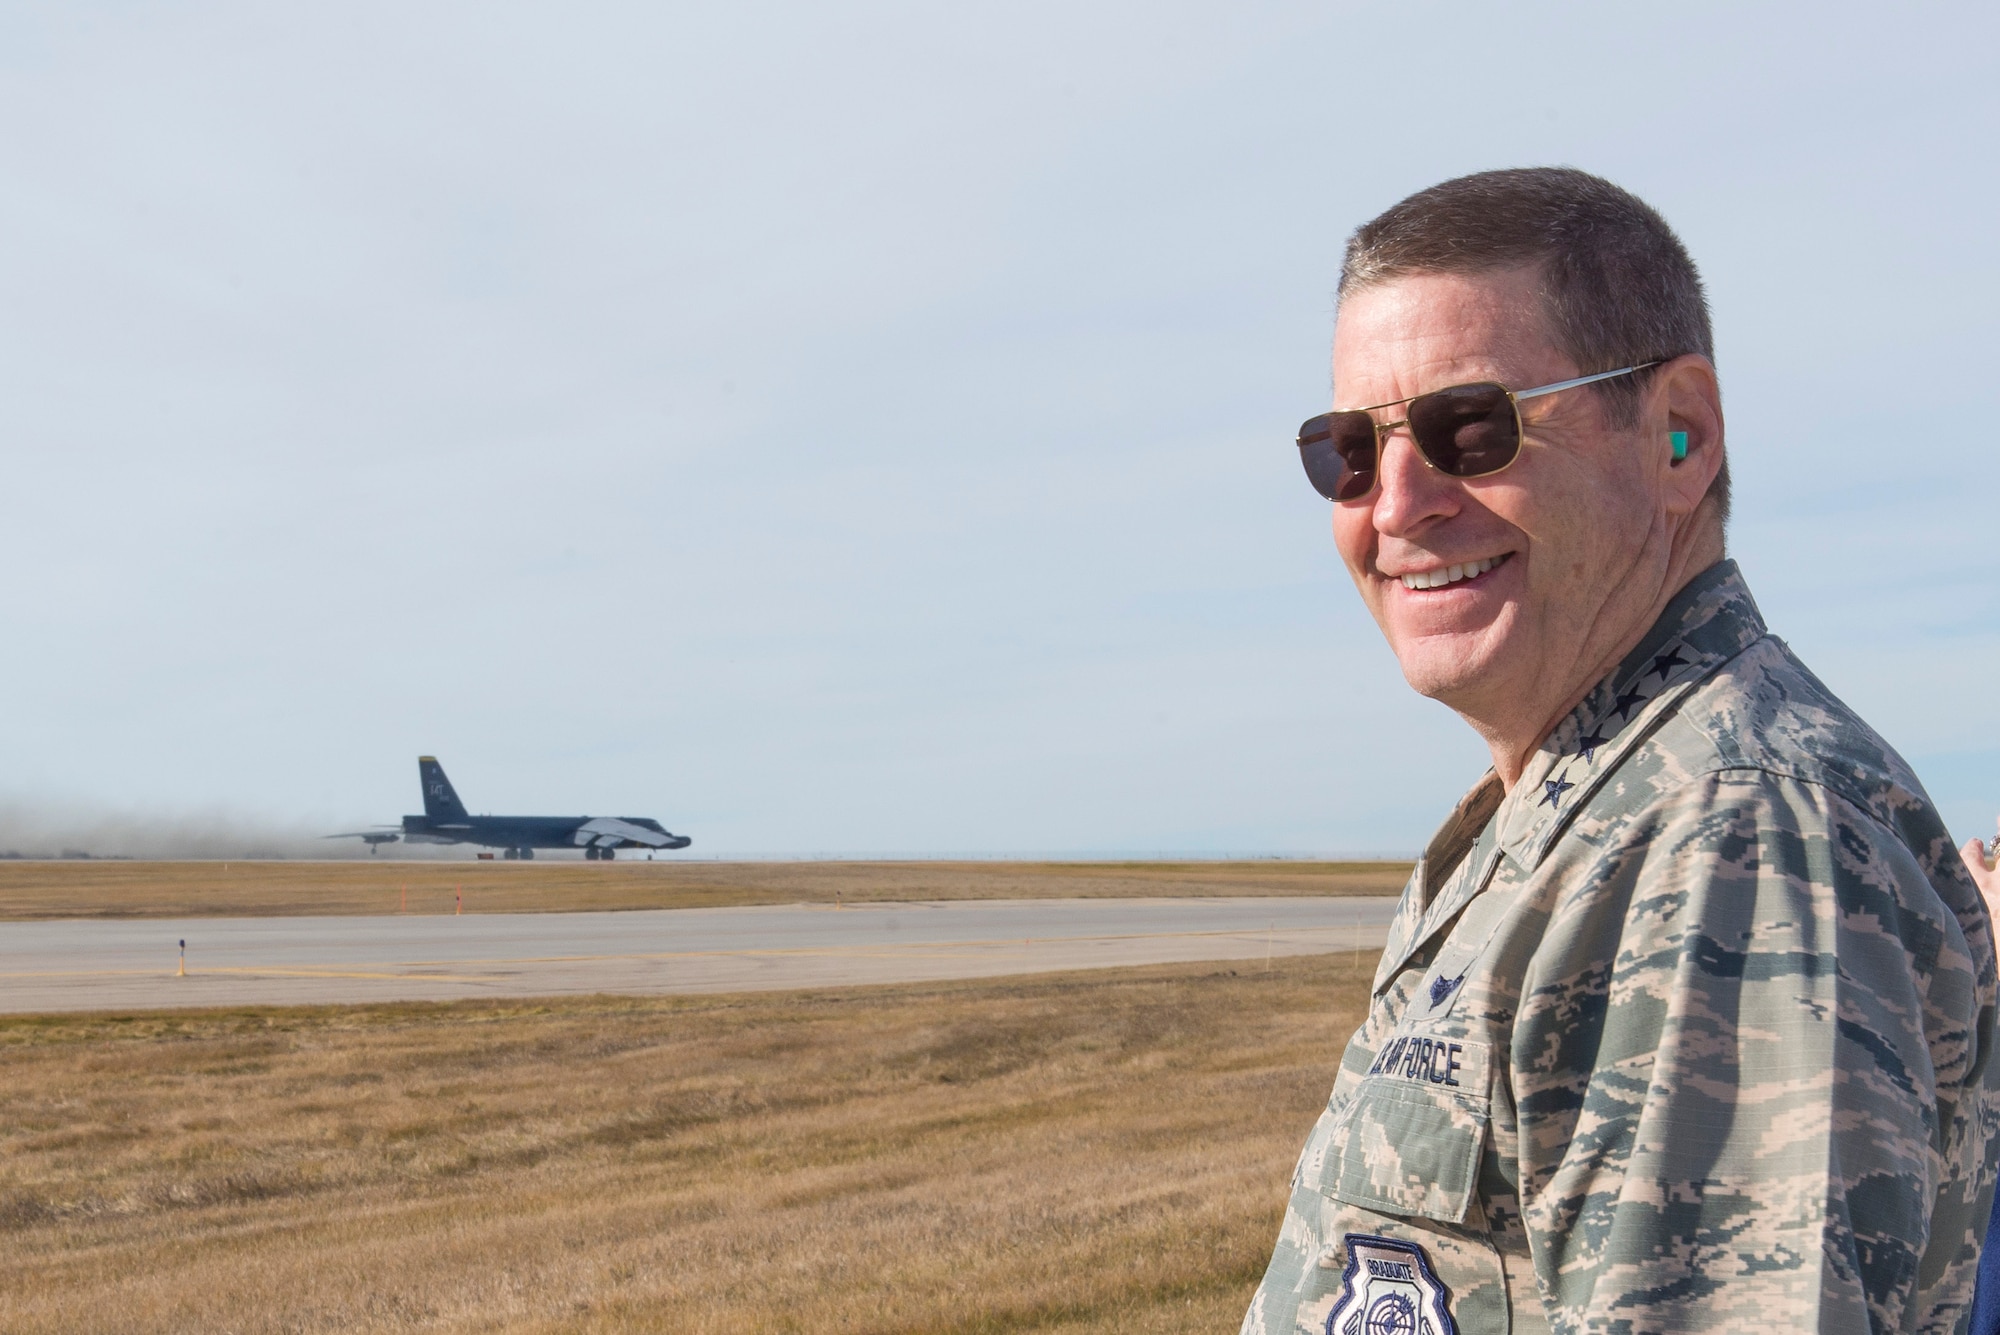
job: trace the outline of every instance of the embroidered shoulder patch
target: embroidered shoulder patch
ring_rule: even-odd
[[[1344,1240],[1349,1254],[1340,1296],[1327,1318],[1326,1335],[1459,1335],[1449,1309],[1448,1292],[1433,1270],[1421,1246],[1384,1237],[1349,1233]]]

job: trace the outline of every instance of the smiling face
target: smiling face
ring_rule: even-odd
[[[1676,536],[1684,529],[1669,476],[1666,402],[1650,389],[1634,426],[1614,429],[1593,389],[1580,388],[1522,402],[1524,441],[1519,458],[1500,474],[1457,480],[1428,467],[1403,427],[1384,440],[1377,487],[1367,497],[1334,505],[1333,529],[1342,558],[1413,688],[1456,709],[1487,737],[1510,784],[1502,745],[1526,752],[1641,638],[1674,590]],[[1573,365],[1547,335],[1533,270],[1475,274],[1419,274],[1352,291],[1342,300],[1333,350],[1337,408],[1392,402],[1452,385],[1489,380],[1519,391],[1610,368]],[[1403,416],[1393,408],[1376,414],[1380,422]]]

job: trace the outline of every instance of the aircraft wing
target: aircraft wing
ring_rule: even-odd
[[[371,846],[396,842],[402,837],[400,831],[395,829],[377,829],[367,831],[343,832],[321,836],[326,839],[333,839],[353,837],[361,839]]]
[[[651,848],[666,848],[675,846],[674,837],[624,820],[606,817],[590,819],[577,829],[573,837],[575,844],[581,846],[612,840],[621,840]]]

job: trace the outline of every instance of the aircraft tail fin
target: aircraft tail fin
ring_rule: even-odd
[[[431,756],[419,756],[419,768],[426,816],[433,822],[448,821],[462,822],[469,819],[468,813],[436,758]]]

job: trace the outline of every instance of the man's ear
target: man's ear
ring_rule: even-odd
[[[1657,464],[1665,473],[1669,512],[1691,515],[1708,495],[1724,463],[1724,430],[1718,381],[1712,363],[1704,356],[1690,354],[1671,360],[1658,369],[1646,401],[1642,448],[1658,450]]]

